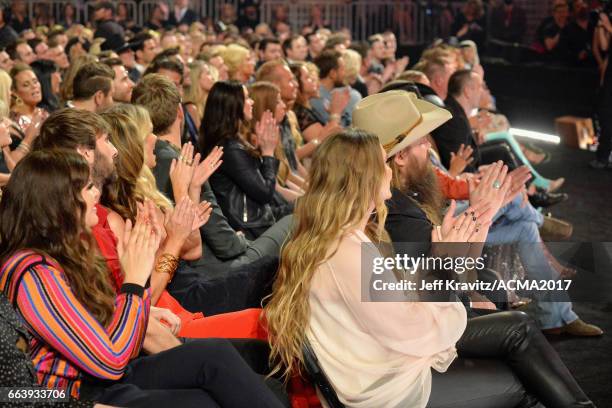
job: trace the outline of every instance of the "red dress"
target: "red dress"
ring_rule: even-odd
[[[178,336],[192,338],[249,338],[267,340],[267,334],[265,330],[260,324],[261,309],[256,308],[206,317],[201,313],[193,313],[185,310],[165,289],[155,306],[168,309],[178,316],[181,320],[181,328]],[[101,252],[111,273],[112,284],[116,291],[120,288],[123,281],[123,274],[121,270],[117,248],[117,240],[108,223],[108,216],[109,210],[98,204],[96,208],[99,221],[92,231]]]

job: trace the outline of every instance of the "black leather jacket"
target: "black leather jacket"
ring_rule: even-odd
[[[271,206],[275,204],[275,193],[276,179],[279,163],[276,158],[267,156],[257,157],[249,153],[244,145],[239,140],[234,139],[223,142],[224,153],[222,166],[210,177],[210,183],[220,206],[232,227],[236,230],[244,231],[248,238],[255,238],[275,222],[275,217]]]

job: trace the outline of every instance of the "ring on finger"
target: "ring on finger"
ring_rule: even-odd
[[[499,189],[501,188],[501,184],[499,180],[495,180],[493,184],[493,188],[495,189]]]

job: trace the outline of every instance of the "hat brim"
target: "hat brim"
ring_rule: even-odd
[[[418,140],[427,135],[452,118],[451,114],[448,110],[440,108],[429,102],[419,99],[414,99],[414,104],[422,115],[420,123],[412,129],[409,133],[402,141],[387,152],[388,158],[396,154]]]

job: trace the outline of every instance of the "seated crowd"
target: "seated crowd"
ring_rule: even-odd
[[[401,297],[390,303],[364,297],[361,286],[367,260],[386,254],[441,256],[449,244],[460,244],[456,257],[480,257],[484,248],[511,244],[529,279],[561,280],[573,277],[577,271],[556,261],[544,241],[569,238],[572,226],[538,210],[569,198],[558,191],[565,180],[546,178],[535,168],[546,154],[521,144],[508,133],[509,123],[496,109],[474,46],[431,45],[409,71],[407,58],[396,58],[397,45],[393,33],[374,34],[367,44],[353,44],[348,33],[320,28],[306,35],[237,35],[233,30],[209,33],[184,10],[157,26],[128,35],[119,24],[111,1],[96,4],[97,33],[83,26],[20,32],[0,55],[0,141],[2,149],[0,164],[0,304],[2,331],[12,327],[12,355],[2,343],[0,365],[3,386],[38,386],[65,390],[73,405],[133,407],[312,407],[321,405],[304,370],[304,348],[311,348],[344,407],[594,407],[546,339],[545,335],[601,336],[602,330],[578,318],[568,294],[532,293],[518,311],[505,293],[453,292],[443,301],[419,301]],[[500,280],[498,272],[486,268],[467,279]]]

